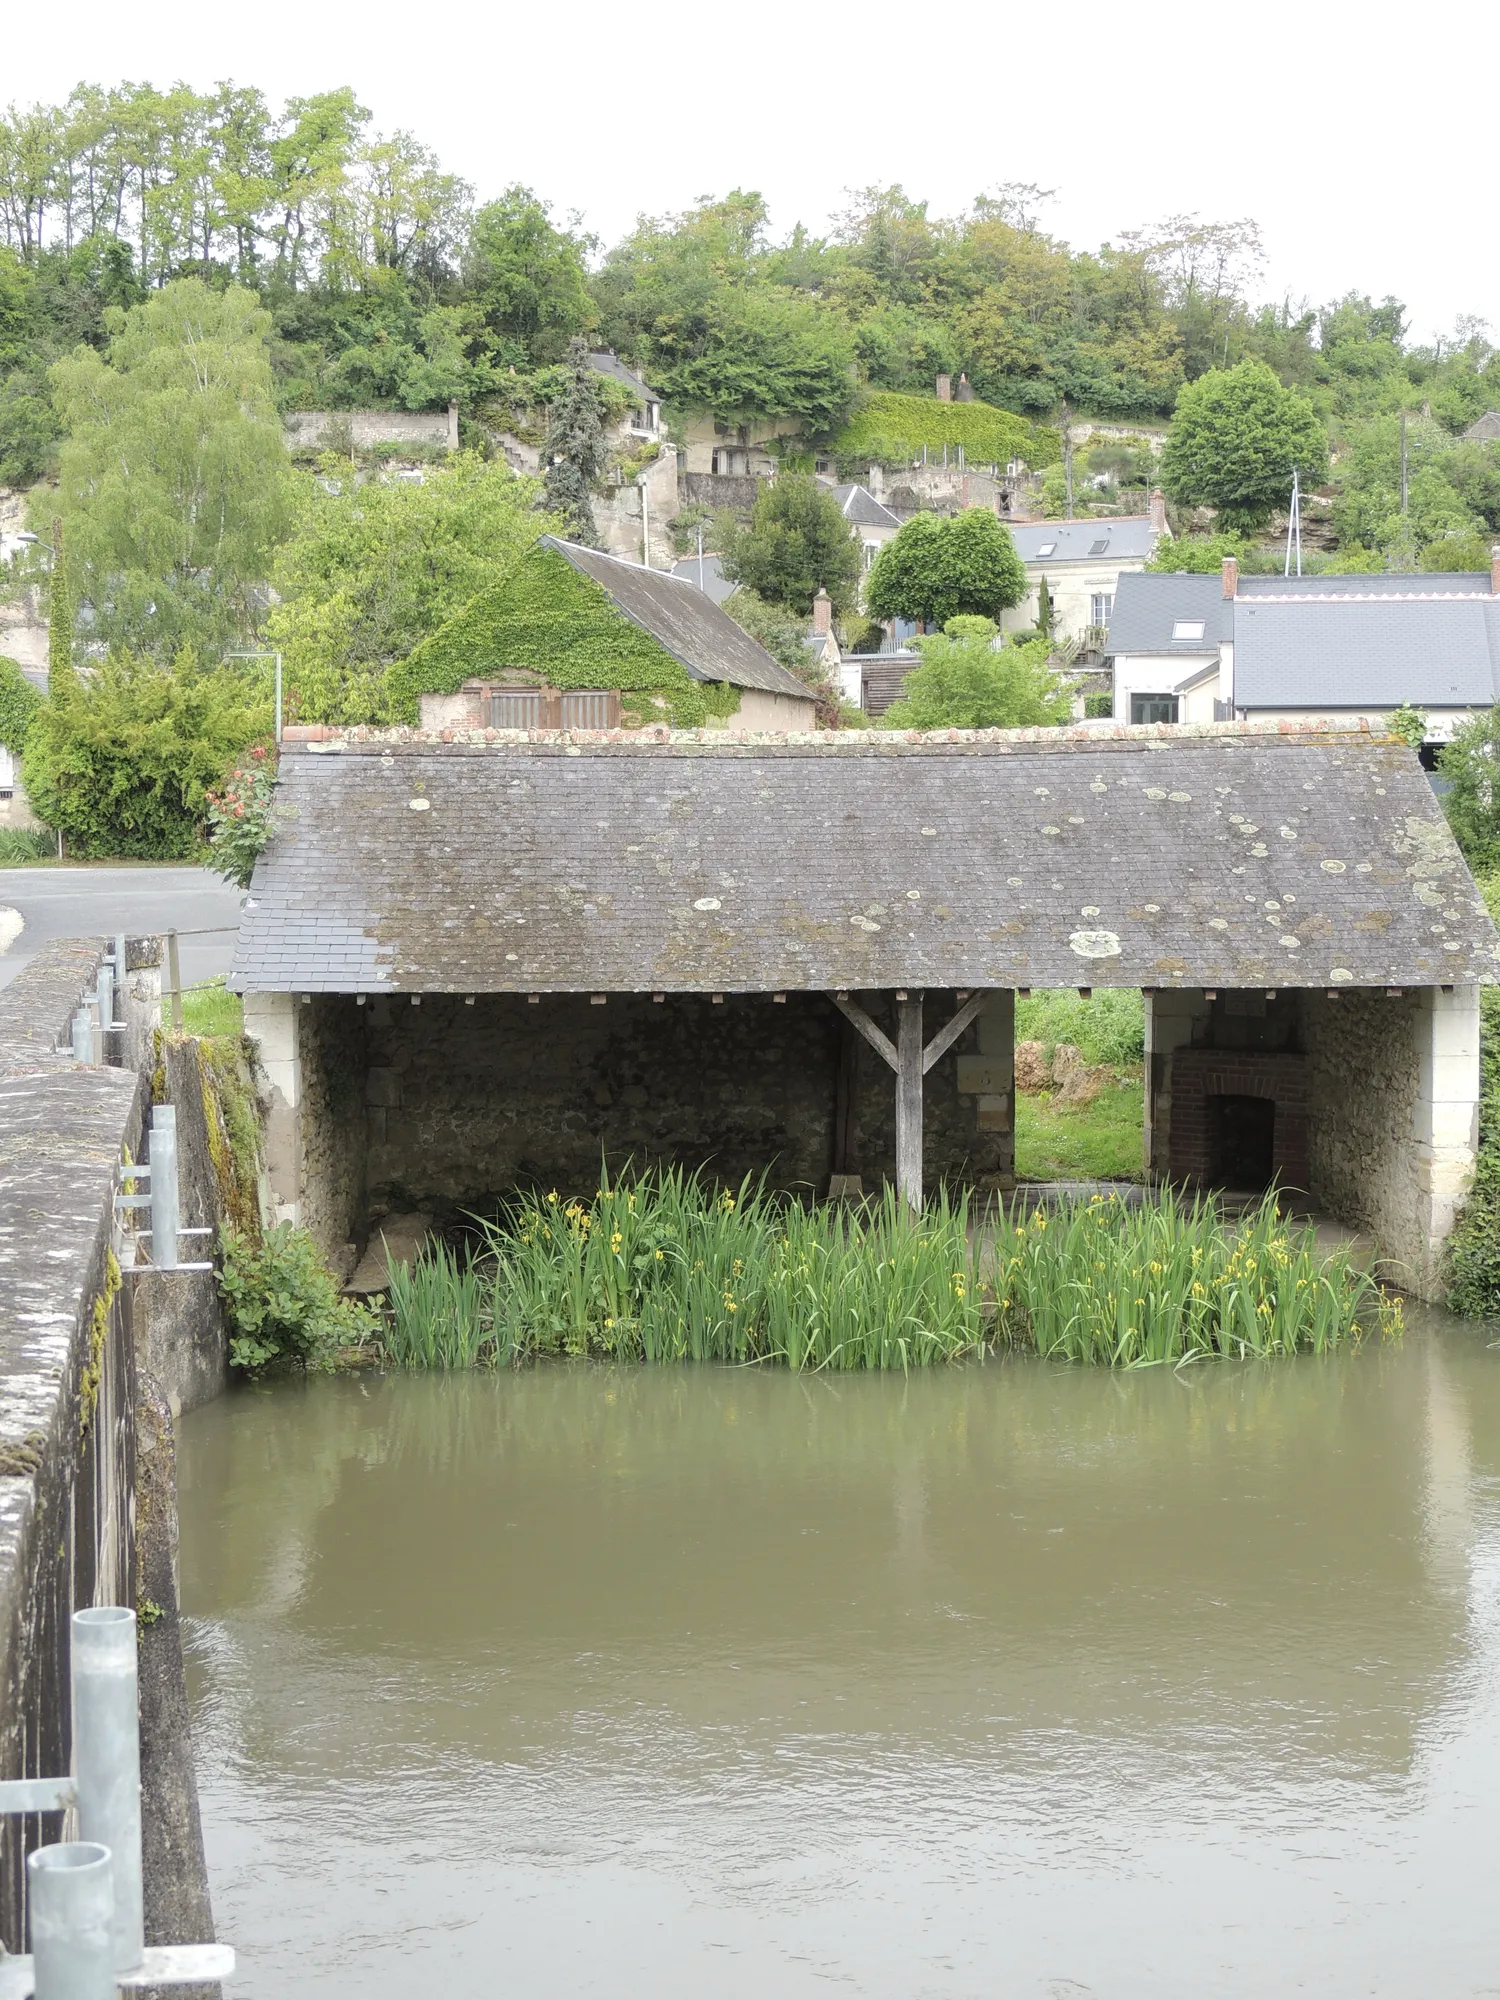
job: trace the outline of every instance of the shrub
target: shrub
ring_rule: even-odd
[[[272,835],[274,818],[275,770],[263,745],[253,746],[248,763],[232,769],[221,790],[208,792],[210,863],[212,869],[240,887],[248,887],[256,861]]]
[[[369,1329],[372,1318],[364,1308],[342,1298],[309,1233],[285,1221],[274,1226],[260,1243],[228,1224],[221,1229],[218,1289],[230,1325],[230,1365],[251,1374],[276,1365],[296,1365],[305,1370],[327,1368],[340,1345],[361,1339]]]
[[[1144,1014],[1141,993],[1134,989],[1099,989],[1086,1000],[1072,989],[1035,991],[1016,1002],[1016,1039],[1042,1042],[1050,1049],[1061,1043],[1075,1045],[1087,1063],[1121,1066],[1142,1061],[1144,1053]]]
[[[27,678],[17,662],[8,657],[0,656],[0,745],[8,749],[18,758],[23,756],[32,725],[43,704],[43,696]]]
[[[0,827],[0,867],[17,866],[55,858],[55,841],[45,831],[28,828]]]
[[[51,700],[36,714],[28,741],[25,784],[38,817],[64,835],[79,857],[124,856],[165,860],[190,856],[199,845],[210,792],[234,758],[271,729],[270,703],[263,690],[250,686],[230,667],[200,669],[189,651],[168,667],[141,656],[113,654],[86,678],[55,674]]]
[[[1090,719],[1112,719],[1114,698],[1111,691],[1106,690],[1086,694],[1084,700],[1085,718]]]
[[[904,679],[902,697],[879,718],[881,728],[900,730],[1043,727],[1064,723],[1069,713],[1069,701],[1047,664],[1051,643],[1044,638],[998,649],[974,627],[995,628],[988,620],[961,617],[950,620],[944,634],[916,641],[923,663]]]

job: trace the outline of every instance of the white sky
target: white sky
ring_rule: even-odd
[[[750,5],[495,5],[261,0],[251,9],[169,0],[123,9],[116,0],[75,0],[66,8],[12,8],[0,49],[0,99],[56,102],[79,80],[258,84],[273,101],[351,83],[382,129],[409,127],[486,196],[519,179],[611,241],[642,211],[661,213],[740,184],[764,192],[778,233],[799,219],[820,228],[846,188],[897,181],[944,214],[1000,180],[1032,180],[1059,190],[1044,225],[1081,248],[1175,212],[1259,220],[1269,255],[1263,292],[1324,300],[1352,288],[1405,300],[1417,339],[1476,312],[1500,335],[1500,260],[1493,255],[1492,124],[1486,100],[1495,51],[1495,11],[1481,0],[1454,0],[1425,14],[1377,0],[1316,0],[1252,12],[1165,0],[1151,4],[902,4],[829,5],[829,0],[754,0]]]

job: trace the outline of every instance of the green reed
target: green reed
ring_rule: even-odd
[[[1012,1345],[1060,1359],[1130,1366],[1195,1358],[1320,1352],[1399,1325],[1399,1311],[1343,1253],[1320,1254],[1311,1228],[1291,1229],[1272,1198],[1233,1224],[1210,1202],[1175,1199],[1130,1210],[1112,1198],[975,1225],[964,1196],[942,1194],[917,1218],[891,1189],[861,1206],[803,1208],[748,1178],[737,1188],[714,1188],[699,1175],[665,1170],[601,1184],[587,1200],[553,1194],[517,1203],[482,1228],[472,1257],[439,1247],[393,1278],[385,1352],[397,1365],[459,1368],[547,1355],[599,1355],[644,1362],[778,1363],[797,1369],[918,1368]]]

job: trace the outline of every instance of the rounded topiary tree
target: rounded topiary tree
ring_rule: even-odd
[[[1305,491],[1326,479],[1329,464],[1326,434],[1310,402],[1298,391],[1286,389],[1266,363],[1248,359],[1229,370],[1213,370],[1181,389],[1161,465],[1162,488],[1182,505],[1213,505],[1223,526],[1243,530],[1257,529],[1289,501],[1294,469]]]
[[[928,627],[941,627],[956,616],[975,615],[998,620],[1002,612],[1020,602],[1028,587],[1025,570],[1007,529],[993,513],[973,507],[951,517],[917,513],[880,552],[871,571],[866,589],[866,608],[872,618],[910,620]]]

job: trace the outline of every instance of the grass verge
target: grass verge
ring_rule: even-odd
[[[243,1004],[240,996],[229,991],[223,977],[184,989],[182,1005],[184,1034],[202,1037],[237,1037],[243,1034]],[[168,1000],[165,1004],[168,1014],[171,1006]]]
[[[1092,1101],[1075,1105],[1060,1103],[1054,1096],[1017,1094],[1015,1102],[1015,1172],[1025,1180],[1083,1179],[1140,1180],[1142,1173],[1143,1093],[1141,1076],[1120,1074],[1114,1084],[1106,1084]]]

